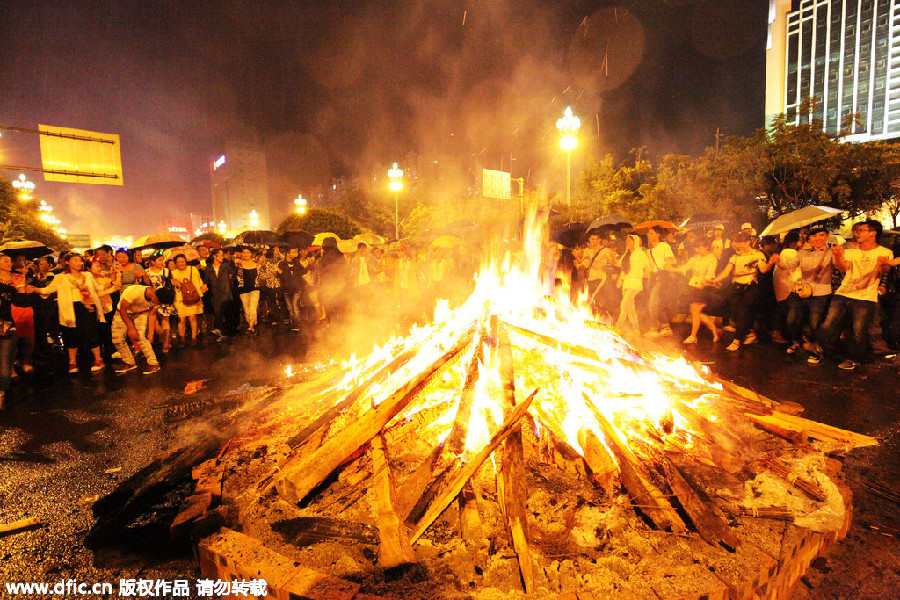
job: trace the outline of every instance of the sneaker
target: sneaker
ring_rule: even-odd
[[[850,371],[854,370],[858,365],[858,363],[850,359],[846,359],[838,365],[839,369]]]
[[[92,364],[91,368],[91,372],[97,372],[102,371],[105,367],[105,363],[101,360],[97,360]]]
[[[126,373],[135,370],[137,367],[135,363],[123,363],[122,366],[115,368],[115,372],[119,374]]]
[[[121,357],[120,353],[117,351],[116,351],[112,353],[111,358],[114,359],[120,359]]]
[[[789,354],[794,354],[800,351],[801,347],[799,343],[794,343],[786,349],[786,353]]]
[[[750,332],[744,339],[742,343],[745,345],[748,345],[756,343],[758,338],[755,332]]]
[[[682,343],[685,344],[696,344],[699,342],[698,341],[697,337],[693,336],[688,336],[688,337],[684,339]]]
[[[68,372],[71,374],[79,372],[78,371],[78,367],[76,363],[70,363],[69,366]]]
[[[777,331],[774,331],[771,336],[772,343],[779,344],[790,344],[791,342],[783,337],[781,333]]]
[[[143,371],[144,376],[145,375],[150,375],[160,371],[161,368],[159,364],[154,364],[152,365],[148,365],[147,369]]]
[[[726,350],[731,352],[735,352],[736,351],[740,348],[741,344],[739,340],[735,339],[727,346]]]
[[[736,330],[736,328],[732,325],[727,325],[722,328],[722,329],[727,332],[735,332]]]
[[[807,358],[807,363],[812,365],[819,364],[822,358],[820,353],[815,352],[811,352]]]

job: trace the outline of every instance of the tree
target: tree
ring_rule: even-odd
[[[31,240],[40,242],[51,248],[58,250],[66,250],[70,245],[40,219],[39,204],[37,200],[23,201],[19,199],[18,193],[8,180],[0,179],[0,235],[3,241]]]
[[[282,233],[286,231],[301,230],[313,234],[328,232],[335,233],[343,239],[349,239],[362,232],[360,225],[352,219],[338,213],[321,209],[311,208],[303,215],[293,213],[287,216],[276,228],[277,232]]]
[[[606,155],[599,163],[592,159],[585,170],[578,176],[572,217],[586,219],[594,216],[617,213],[627,218],[637,221],[657,218],[659,207],[652,206],[653,198],[651,193],[656,183],[656,172],[649,161],[643,158],[636,152],[634,165],[624,164],[616,168],[612,156]]]

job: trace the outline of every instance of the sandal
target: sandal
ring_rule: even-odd
[[[685,339],[684,339],[682,343],[685,344],[697,344],[698,340],[696,336],[691,335]]]

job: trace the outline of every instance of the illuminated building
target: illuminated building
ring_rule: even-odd
[[[225,152],[210,163],[213,215],[212,221],[216,223],[224,222],[229,229],[271,229],[265,154],[257,149],[235,145],[230,145],[225,147]]]
[[[785,113],[788,123],[803,123],[815,118],[823,121],[825,131],[836,135],[850,115],[858,113],[861,121],[853,127],[847,140],[862,141],[900,137],[900,0],[770,0],[767,72],[766,113],[768,123],[778,113]],[[815,99],[812,111],[802,111],[799,106],[812,95]]]

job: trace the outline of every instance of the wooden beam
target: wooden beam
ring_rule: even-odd
[[[477,471],[483,463],[510,434],[516,424],[520,422],[534,399],[541,389],[537,388],[521,403],[516,406],[510,416],[492,436],[486,446],[477,453],[456,472],[450,481],[448,488],[430,507],[428,511],[418,522],[414,528],[410,541],[415,542],[447,507],[462,490],[465,484]]]
[[[734,549],[740,545],[740,541],[728,525],[723,513],[712,503],[701,497],[672,461],[666,458],[663,462],[663,468],[668,482],[683,508],[690,518],[702,539],[711,545],[715,545],[720,542]]]
[[[329,437],[316,452],[298,457],[284,465],[276,483],[276,488],[281,496],[290,501],[299,502],[311,491],[323,481],[354,452],[369,442],[394,417],[401,412],[443,366],[460,354],[471,341],[473,333],[469,331],[461,336],[455,345],[441,355],[430,365],[402,385],[376,407],[363,413],[358,420],[348,424],[343,430]]]
[[[378,522],[380,544],[379,549],[379,562],[385,571],[404,570],[419,562],[411,546],[406,528],[396,511],[396,491],[382,435],[376,435],[371,439],[370,448],[374,486],[375,505]]]
[[[498,496],[509,526],[514,548],[517,554],[521,577],[526,594],[534,592],[534,575],[528,533],[526,508],[527,502],[527,491],[524,464],[524,453],[521,429],[521,423],[517,423],[504,443],[500,469],[498,476]],[[497,316],[491,316],[491,341],[497,344],[496,352],[503,393],[504,418],[508,419],[516,407],[513,357],[508,333],[505,328],[500,326]]]

